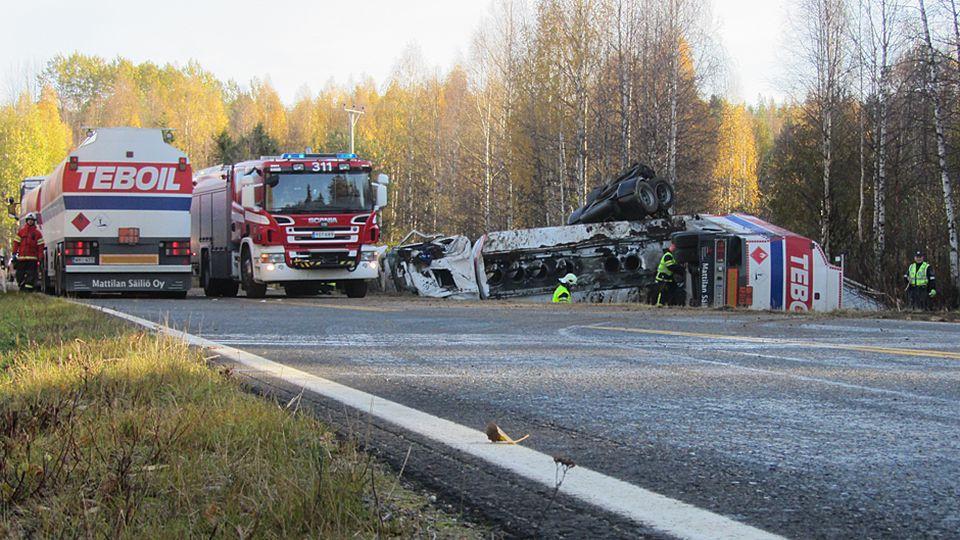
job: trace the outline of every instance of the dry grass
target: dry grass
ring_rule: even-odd
[[[480,536],[481,532],[458,525],[428,507],[424,497],[397,486],[398,481],[350,445],[341,443],[311,417],[244,393],[235,381],[208,368],[199,353],[174,340],[148,335],[88,309],[43,296],[0,295],[0,535],[7,537],[178,537],[298,538]]]

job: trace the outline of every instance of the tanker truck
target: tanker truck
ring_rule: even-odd
[[[45,241],[45,256],[41,264],[41,288],[47,293],[61,295],[70,294],[151,292],[174,297],[185,297],[191,285],[190,248],[190,206],[192,190],[192,173],[187,155],[169,144],[173,139],[169,130],[132,128],[99,128],[88,130],[86,139],[35,188],[25,194],[19,210],[21,219],[28,213],[35,212]]]

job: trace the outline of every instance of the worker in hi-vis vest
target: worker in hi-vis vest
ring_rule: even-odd
[[[930,300],[936,296],[935,281],[935,277],[932,269],[929,264],[925,260],[925,254],[918,250],[915,254],[913,263],[908,267],[907,272],[904,277],[907,281],[907,301],[909,309],[925,310],[930,308]]]
[[[678,263],[674,254],[677,248],[675,244],[671,243],[669,247],[664,253],[659,263],[655,280],[657,284],[657,300],[656,304],[659,308],[665,305],[682,305],[683,302],[680,297],[682,290],[682,286],[677,282],[684,277],[683,272],[683,266]]]
[[[568,287],[574,287],[577,283],[577,275],[569,273],[559,279],[559,284],[555,290],[552,301],[554,303],[571,303],[572,300],[570,291]]]

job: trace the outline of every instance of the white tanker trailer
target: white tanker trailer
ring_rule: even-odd
[[[37,187],[25,195],[20,208],[20,220],[29,212],[37,213],[46,248],[41,268],[41,288],[50,293],[60,294],[75,293],[153,292],[176,297],[184,297],[191,286],[190,248],[190,209],[192,189],[192,171],[187,156],[167,142],[167,131],[159,129],[121,128],[100,128],[88,131],[88,137]]]

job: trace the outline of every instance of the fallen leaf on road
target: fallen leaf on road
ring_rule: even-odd
[[[528,438],[529,434],[525,435],[518,439],[513,439],[509,436],[494,422],[489,422],[486,428],[486,434],[489,440],[494,443],[501,442],[509,444],[516,444]]]

